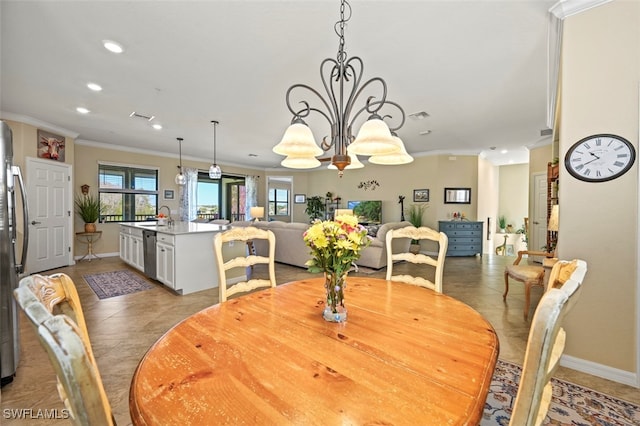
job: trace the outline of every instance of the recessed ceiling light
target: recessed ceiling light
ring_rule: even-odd
[[[102,89],[103,88],[99,85],[91,82],[87,84],[87,86],[90,90],[95,91],[101,91]]]
[[[122,46],[118,43],[114,41],[108,40],[103,40],[103,46],[108,50],[114,53],[122,53],[124,50]]]
[[[504,154],[508,153],[508,150],[504,149],[499,152],[502,154]]]
[[[423,130],[425,131],[420,131],[419,134],[422,135],[427,135],[431,133],[433,131],[429,130]]]
[[[158,124],[153,124],[152,127],[157,130],[161,130],[162,129],[162,125]]]
[[[82,114],[87,114],[91,111],[86,108],[82,107],[78,107],[77,106],[76,111]]]

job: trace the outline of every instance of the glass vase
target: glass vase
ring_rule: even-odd
[[[326,321],[333,322],[343,322],[347,320],[347,310],[344,304],[344,289],[346,285],[346,280],[347,274],[339,275],[332,271],[325,271],[326,306],[323,312],[323,317]]]

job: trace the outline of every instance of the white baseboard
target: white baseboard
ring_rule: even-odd
[[[561,366],[565,367],[595,376],[614,381],[623,384],[638,388],[640,388],[640,376],[636,373],[618,369],[604,365],[567,355],[562,355],[560,362]]]

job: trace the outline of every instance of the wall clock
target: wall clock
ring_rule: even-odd
[[[630,169],[635,162],[636,154],[633,145],[623,137],[611,134],[597,134],[583,138],[570,147],[566,154],[564,163],[567,170],[572,176],[586,182],[604,182],[620,177]]]

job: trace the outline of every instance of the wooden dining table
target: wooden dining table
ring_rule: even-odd
[[[137,367],[130,387],[130,414],[134,425],[207,425],[230,424],[281,425],[475,425],[479,424],[499,351],[499,342],[493,327],[475,310],[454,298],[417,286],[367,277],[348,277],[345,292],[348,320],[343,323],[326,322],[322,317],[325,301],[324,279],[306,279],[251,293],[207,308],[187,318],[168,331],[150,348]]]

